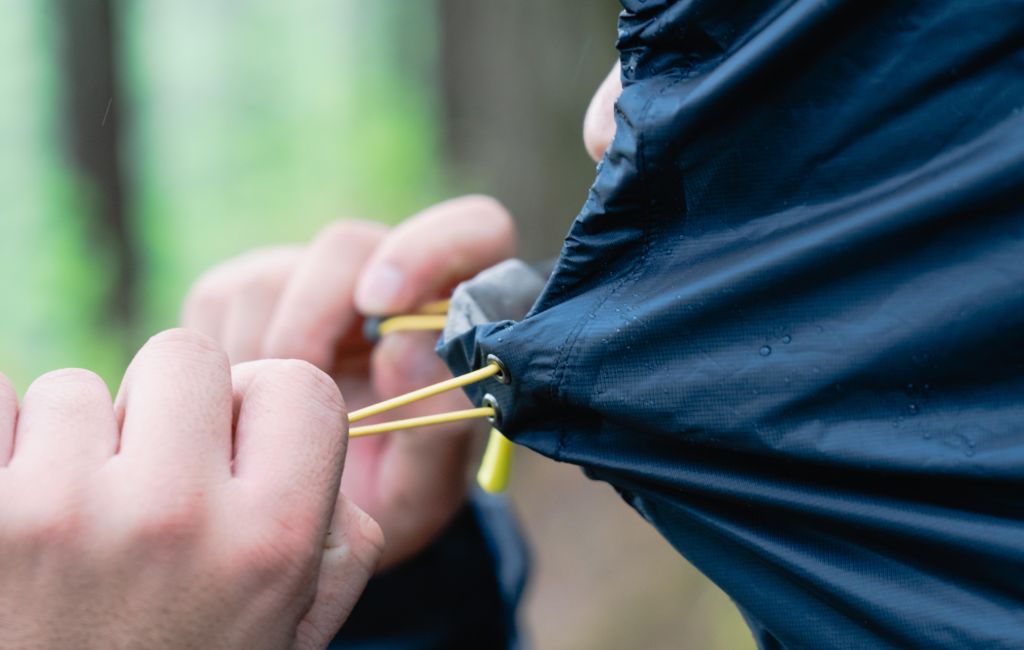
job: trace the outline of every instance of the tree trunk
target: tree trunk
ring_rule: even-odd
[[[582,146],[582,118],[590,98],[616,59],[616,20],[619,4],[612,0],[591,0],[571,2],[544,0],[442,0],[439,4],[443,122],[446,128],[444,149],[460,189],[490,193],[510,207],[520,227],[523,257],[533,260],[556,256],[570,223],[581,207],[594,176],[594,165]]]
[[[110,285],[105,312],[109,314],[113,324],[131,325],[136,319],[135,288],[136,255],[124,199],[120,142],[122,109],[117,70],[115,18],[111,0],[56,0],[56,6],[60,30],[63,89],[63,120],[66,142],[76,170],[86,187],[86,196],[92,200],[91,209],[83,211],[91,221],[88,230],[96,246],[112,264]]]

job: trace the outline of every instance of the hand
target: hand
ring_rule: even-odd
[[[351,504],[336,499],[345,449],[345,415],[338,389],[327,376],[303,361],[265,361],[229,369],[226,356],[206,336],[174,330],[154,337],[141,349],[128,370],[115,406],[103,381],[85,370],[64,370],[44,375],[29,387],[20,408],[7,380],[0,375],[0,648],[324,648],[351,609],[378,561],[383,541],[378,526]]]
[[[233,362],[262,358],[294,358],[307,360],[334,376],[352,410],[452,376],[433,351],[437,333],[395,333],[384,338],[373,348],[362,339],[362,314],[384,315],[409,312],[427,302],[447,296],[457,283],[514,254],[514,225],[506,210],[490,198],[470,196],[441,203],[415,216],[390,231],[374,222],[340,221],[329,226],[307,247],[285,247],[256,251],[215,268],[198,281],[186,301],[183,315],[184,325],[201,330],[222,342]],[[410,557],[429,543],[451,519],[465,499],[473,425],[454,424],[351,441],[341,490],[381,524],[387,543],[382,568]],[[470,407],[460,390],[388,414],[391,418],[408,417]]]

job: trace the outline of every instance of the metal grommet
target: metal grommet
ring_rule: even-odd
[[[494,354],[488,354],[486,358],[487,364],[494,364],[498,366],[499,370],[495,377],[495,379],[504,384],[509,384],[511,381],[511,377],[504,363]]]
[[[483,396],[482,401],[482,406],[494,409],[494,416],[487,418],[495,428],[500,428],[501,422],[501,411],[497,399],[492,394],[488,393]]]

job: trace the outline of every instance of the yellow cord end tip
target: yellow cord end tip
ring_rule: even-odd
[[[504,492],[508,485],[510,474],[514,444],[496,429],[492,428],[489,437],[487,445],[477,475],[477,482],[484,491],[493,494]]]

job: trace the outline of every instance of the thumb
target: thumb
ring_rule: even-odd
[[[294,650],[319,650],[326,647],[348,617],[377,566],[383,552],[384,538],[380,526],[369,516],[343,495],[339,495],[328,533],[314,602],[297,628]]]
[[[450,200],[434,206],[412,217],[392,230],[366,264],[357,284],[355,300],[358,309],[366,315],[389,315],[413,310],[422,303],[441,297],[456,284],[513,255],[515,248],[515,229],[511,216],[500,203],[488,197],[473,195]]]

